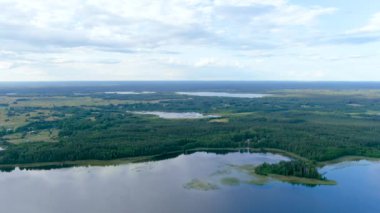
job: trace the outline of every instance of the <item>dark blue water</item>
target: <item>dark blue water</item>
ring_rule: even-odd
[[[22,213],[20,212],[37,213],[51,212],[62,213],[89,212],[93,213],[108,212],[124,213],[129,212],[160,212],[164,213],[181,212],[308,212],[380,212],[380,163],[365,161],[342,163],[322,168],[328,178],[338,181],[337,186],[324,186],[310,187],[299,185],[293,185],[272,180],[263,185],[250,184],[245,181],[255,178],[239,170],[239,166],[248,164],[257,165],[263,162],[275,162],[288,159],[279,155],[267,154],[232,153],[221,155],[199,152],[189,155],[182,155],[172,159],[152,162],[101,167],[82,167],[46,170],[21,170],[17,169],[11,172],[0,172],[0,206],[1,212]],[[218,188],[214,190],[203,190],[199,188],[185,188],[186,184],[196,179],[201,182],[212,184]],[[225,185],[220,181],[226,177],[233,177],[240,180],[240,185]]]

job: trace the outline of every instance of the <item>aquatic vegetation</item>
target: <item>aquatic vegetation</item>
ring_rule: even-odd
[[[265,176],[255,175],[257,176],[253,177],[254,178],[248,181],[245,181],[245,183],[250,184],[256,185],[260,185],[261,186],[269,183],[270,182],[270,178],[269,178]]]
[[[271,174],[268,176],[274,179],[279,181],[293,184],[298,185],[312,186],[323,185],[336,185],[337,183],[336,181],[332,180],[324,180],[308,178],[305,178],[293,176],[287,176]]]
[[[231,174],[231,170],[227,169],[220,169],[210,175],[211,176],[215,176],[226,175]]]
[[[238,185],[240,184],[240,180],[238,178],[232,177],[225,177],[223,178],[222,178],[220,182],[224,185],[226,185],[233,186]]]
[[[184,185],[184,188],[189,189],[191,189],[205,191],[216,190],[220,188],[215,184],[210,183],[205,181],[203,181],[199,179],[194,179]]]
[[[251,165],[252,164],[247,164],[245,165],[232,165],[232,167],[238,170],[238,171],[246,173],[251,176],[256,176],[256,174],[255,170],[257,166]]]

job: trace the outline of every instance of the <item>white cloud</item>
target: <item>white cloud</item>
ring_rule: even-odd
[[[0,61],[0,70],[7,69],[9,69],[13,64],[10,62],[4,61]]]
[[[244,6],[263,5],[267,5],[274,6],[278,7],[286,4],[286,1],[284,0],[215,0],[214,2],[216,6],[226,5],[244,7]]]
[[[281,26],[288,25],[306,25],[312,23],[317,18],[322,15],[334,13],[336,10],[336,8],[326,8],[318,7],[306,8],[294,5],[288,5],[278,9],[273,13],[260,17],[256,18],[256,21],[267,22]]]
[[[350,33],[367,33],[380,32],[380,12],[374,14],[365,26],[361,27],[361,28],[350,31]]]
[[[56,80],[54,77],[50,76],[45,72],[42,70],[37,69],[29,67],[30,66],[21,66],[16,68],[3,70],[0,69],[0,77],[1,81],[47,81]]]
[[[253,40],[257,40],[252,32],[252,27],[259,32],[271,25],[297,25],[308,24],[321,15],[332,12],[332,8],[310,8],[293,5],[281,0],[260,1],[256,0],[220,0],[216,1],[206,0],[131,0],[127,1],[117,0],[110,1],[102,0],[85,1],[69,0],[62,2],[48,0],[24,1],[4,1],[0,2],[3,11],[0,15],[0,25],[4,29],[0,33],[0,39],[15,40],[36,45],[71,47],[87,46],[106,47],[111,49],[126,48],[134,49],[141,48],[163,47],[169,44],[180,44],[184,42],[199,44],[213,43],[222,46],[226,42],[236,46],[240,43],[246,44]],[[242,35],[235,39],[231,36],[237,29]],[[245,14],[239,14],[239,10],[244,10]],[[272,8],[262,8],[262,6],[271,6]]]
[[[195,62],[194,66],[200,68],[200,67],[204,67],[217,64],[218,63],[216,59],[214,58],[203,58],[201,59],[196,62]]]
[[[319,38],[321,17],[327,17],[339,10],[332,6],[325,7],[303,2],[303,5],[284,0],[106,0],[67,0],[63,1],[47,0],[0,0],[0,70],[7,70],[0,73],[0,80],[32,79],[37,80],[124,80],[205,79],[264,79],[297,77],[296,72],[303,78],[325,79],[332,75],[328,72],[302,72],[302,70],[331,70],[328,63],[340,61],[351,62],[355,59],[338,47],[330,48],[339,41],[325,42],[324,46],[317,50],[313,49]],[[359,30],[364,33],[379,31],[379,14],[375,14],[368,23]],[[368,42],[374,43],[375,38],[350,37],[338,42],[349,42],[364,45]],[[316,60],[305,57],[295,57],[295,55],[307,56],[312,51]],[[292,76],[279,69],[296,70]],[[329,41],[335,38],[327,32],[327,37]],[[370,55],[364,51],[354,54],[361,55]]]

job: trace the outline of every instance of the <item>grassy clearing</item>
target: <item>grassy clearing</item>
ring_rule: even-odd
[[[114,104],[116,105],[121,104],[127,104],[131,102],[129,101],[117,100],[107,100],[98,98],[86,97],[73,97],[56,96],[52,97],[42,97],[22,98],[16,99],[9,103],[10,106],[15,107],[43,107],[47,108],[67,106],[100,106]]]
[[[219,119],[212,119],[208,121],[211,123],[228,123],[229,121],[229,119],[227,118],[223,118]]]
[[[33,121],[55,121],[63,119],[63,117],[60,117],[54,116],[54,111],[46,109],[41,109],[32,111],[25,113],[17,113],[10,116],[8,114],[8,109],[4,108],[0,108],[0,128],[2,128],[14,130],[29,123]]]
[[[36,132],[20,133],[16,133],[4,136],[3,139],[4,139],[8,142],[14,144],[28,143],[35,142],[57,142],[58,140],[58,130],[45,130]]]
[[[12,130],[22,126],[28,123],[28,117],[24,114],[12,116],[11,117],[7,116],[7,109],[4,108],[0,108],[0,127],[7,129],[12,129]]]
[[[306,97],[319,95],[320,96],[359,96],[365,98],[380,98],[380,90],[374,89],[375,90],[366,89],[344,90],[332,90],[326,89],[322,90],[314,89],[283,89],[285,90],[271,91],[269,92],[275,95],[271,96],[274,97]]]
[[[3,105],[7,105],[16,99],[11,97],[5,96],[0,96],[0,104]]]

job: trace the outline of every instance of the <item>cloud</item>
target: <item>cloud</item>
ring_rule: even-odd
[[[11,68],[11,66],[14,65],[10,62],[4,61],[0,61],[0,70],[3,70]]]
[[[327,37],[323,37],[319,39],[320,44],[321,43],[338,44],[344,44],[359,45],[376,42],[380,41],[380,12],[373,14],[366,24],[361,27],[355,29],[351,29],[341,34]]]
[[[284,0],[268,0],[264,1],[260,0],[215,0],[214,3],[217,6],[226,6],[224,5],[235,6],[244,7],[256,5],[268,5],[277,7],[285,5],[287,2]]]
[[[331,66],[341,69],[354,69],[349,64],[360,65],[365,62],[375,64],[372,57],[354,58],[349,55],[377,55],[370,53],[370,45],[376,45],[380,39],[379,14],[374,14],[372,18],[357,28],[351,26],[345,16],[343,5],[331,3],[326,6],[316,5],[318,2],[281,0],[98,0],[67,0],[63,1],[45,0],[0,0],[0,80],[30,79],[35,80],[130,80],[199,79],[264,79],[285,79],[296,78],[299,72],[299,79],[326,79],[332,76]],[[346,46],[354,46],[358,49],[349,49],[356,54],[347,53]],[[328,70],[331,72],[303,72],[303,70]],[[352,16],[358,16],[368,11],[359,11]],[[289,74],[289,70],[295,70],[293,74]],[[342,22],[346,23],[345,27],[335,27],[342,26]]]
[[[194,66],[199,68],[202,67],[210,66],[215,65],[218,63],[216,59],[214,58],[205,58],[201,59],[196,62],[195,62]]]
[[[315,43],[318,44],[330,44],[339,45],[343,44],[358,45],[366,44],[380,41],[380,35],[359,34],[353,34],[349,33],[351,34],[343,34],[335,36],[318,38]]]
[[[234,47],[257,48],[271,42],[261,40],[259,36],[255,36],[254,32],[267,31],[268,28],[282,28],[287,25],[305,25],[312,22],[320,15],[331,13],[335,10],[331,8],[314,7],[310,8],[292,5],[285,1],[279,0],[262,1],[254,0],[220,0],[216,1],[206,0],[181,1],[177,0],[131,0],[127,2],[119,0],[112,1],[96,0],[90,2],[70,0],[63,2],[37,0],[32,2],[20,1],[4,1],[0,3],[3,12],[0,16],[0,39],[4,41],[16,41],[38,46],[69,48],[88,46],[108,51],[134,51],[140,48],[150,49],[185,43],[192,44],[210,44],[225,48]],[[236,37],[236,30],[240,31],[240,35]]]
[[[373,33],[380,32],[380,12],[378,12],[373,15],[365,26],[359,28],[351,31],[350,33]]]
[[[313,22],[318,17],[322,15],[335,13],[336,8],[330,8],[316,7],[306,8],[294,5],[287,5],[289,6],[284,6],[276,9],[274,12],[261,16],[255,18],[254,21],[263,23],[264,22],[278,26],[282,26],[307,25]]]

